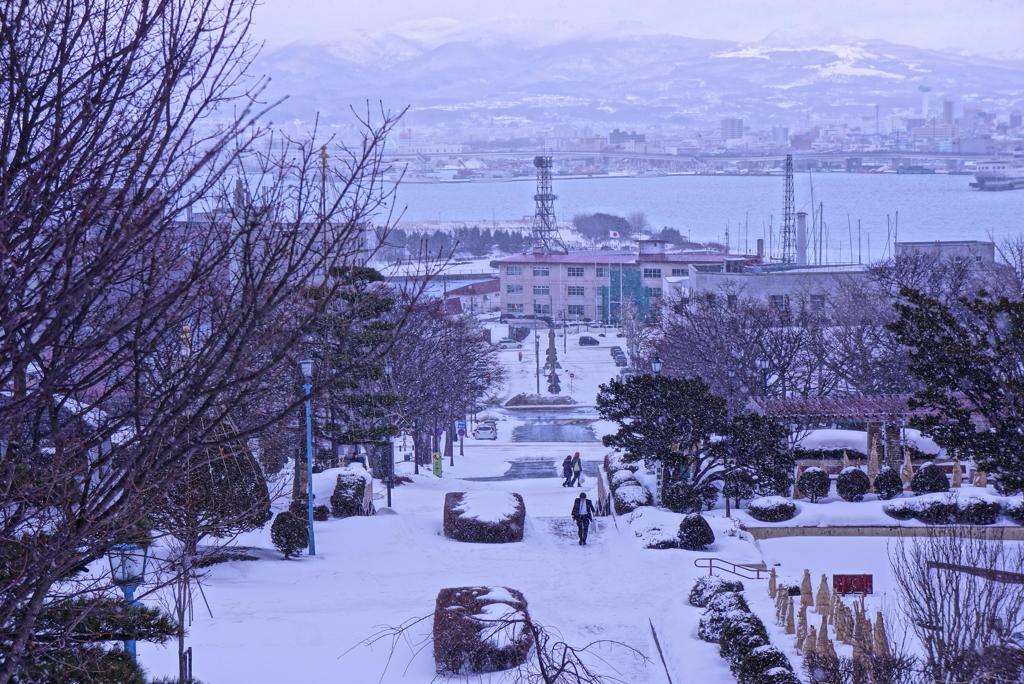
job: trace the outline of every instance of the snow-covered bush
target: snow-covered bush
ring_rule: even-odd
[[[996,501],[973,496],[963,496],[958,498],[955,519],[957,523],[979,525],[990,525],[995,523],[999,515],[1002,506]]]
[[[736,593],[744,591],[744,585],[739,581],[729,581],[713,575],[707,575],[697,579],[689,595],[689,603],[696,607],[706,607],[711,599],[719,594],[730,592]]]
[[[313,519],[316,521],[328,521],[330,514],[330,510],[328,506],[324,505],[316,505],[313,509]]]
[[[798,483],[799,490],[813,503],[816,503],[818,499],[825,497],[829,494],[830,480],[828,474],[820,468],[816,467],[809,467],[801,473]]]
[[[700,619],[698,627],[698,638],[711,643],[716,643],[720,641],[722,627],[725,623],[727,616],[738,614],[749,614],[749,607],[741,593],[725,592],[712,597],[709,601],[707,608]]]
[[[1019,525],[1024,525],[1024,499],[1012,499],[1007,504],[1004,509],[1005,514],[1012,520]]]
[[[341,518],[363,515],[363,502],[365,491],[367,474],[362,467],[353,465],[342,470],[337,476],[335,488],[330,499],[332,516]]]
[[[837,477],[836,484],[836,490],[840,497],[847,501],[854,502],[861,501],[870,488],[870,481],[866,473],[858,468],[852,466],[842,470]]]
[[[775,647],[770,645],[755,648],[741,660],[737,673],[737,684],[773,684],[781,680],[775,678],[774,671],[780,669],[792,675],[793,671],[792,666],[787,656]],[[790,681],[799,681],[795,679]]]
[[[662,493],[662,503],[671,510],[678,513],[688,513],[711,509],[714,505],[718,497],[718,491],[714,484],[707,482],[695,486],[688,481],[674,481],[664,486]]]
[[[446,537],[463,542],[486,543],[506,543],[522,541],[525,521],[525,506],[521,495],[497,490],[480,490],[472,492],[448,492],[445,497],[443,517],[443,532]]]
[[[779,522],[792,519],[796,515],[797,507],[793,502],[783,497],[771,496],[751,500],[746,509],[748,514],[755,519],[762,522]]]
[[[645,548],[652,549],[673,549],[679,547],[678,530],[678,516],[660,509],[648,506],[643,506],[628,514],[627,520],[634,533],[643,543]]]
[[[916,509],[910,504],[910,500],[901,500],[901,501],[883,505],[883,512],[893,518],[901,521],[914,519],[916,516]]]
[[[308,541],[307,527],[305,520],[288,511],[281,511],[276,516],[271,527],[271,541],[283,554],[286,559],[294,555],[307,545]]]
[[[714,533],[707,521],[700,514],[692,513],[685,517],[680,524],[678,532],[678,541],[679,547],[685,550],[697,551],[704,550],[715,542]]]
[[[613,496],[616,512],[621,515],[632,511],[641,506],[651,505],[653,502],[653,498],[650,492],[644,486],[639,484],[628,483],[622,485],[615,490]]]
[[[743,659],[753,652],[758,647],[768,645],[769,641],[765,626],[759,618],[751,613],[740,611],[732,611],[724,615],[719,639],[720,655],[730,662],[730,669],[738,668],[742,663]]]
[[[525,623],[529,619],[525,597],[519,591],[504,587],[461,587],[442,589],[437,596],[433,625],[434,656],[437,673],[441,675],[462,676],[508,670],[524,663],[533,644],[533,634]]]
[[[990,520],[990,522],[980,522],[975,524],[992,524],[998,515],[999,507],[998,503],[969,496],[963,503],[957,501],[957,495],[938,493],[905,499],[885,505],[883,509],[887,515],[900,520],[916,519],[927,524],[950,524],[956,522],[968,522],[967,517],[979,520]],[[963,512],[960,506],[964,506]]]
[[[627,470],[634,473],[640,469],[640,464],[636,462],[625,462],[623,454],[617,452],[610,452],[605,456],[604,465],[606,471],[610,476],[619,471],[623,470]]]
[[[754,675],[752,679],[744,680],[737,680],[742,684],[802,684],[801,681],[793,671],[784,667],[773,667]]]
[[[610,486],[613,490],[622,485],[628,483],[639,483],[633,471],[625,469],[621,469],[613,473],[610,480]]]
[[[903,483],[898,473],[889,466],[881,468],[873,483],[874,488],[880,500],[891,500],[903,492]]]
[[[949,483],[943,470],[938,466],[931,462],[927,462],[920,466],[911,479],[911,490],[916,494],[924,494],[949,491]]]

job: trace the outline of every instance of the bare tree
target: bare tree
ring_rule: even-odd
[[[900,597],[900,605],[924,652],[924,669],[933,682],[966,682],[970,681],[1017,682],[1024,671],[1024,654],[1014,636],[1024,627],[1024,585],[1002,580],[1000,573],[1019,570],[1024,559],[1017,545],[1004,544],[997,532],[987,538],[972,527],[948,528],[930,528],[924,537],[902,537],[889,548],[890,562]]]
[[[0,472],[0,631],[0,684],[11,681],[32,648],[42,607],[108,585],[106,578],[73,573],[98,558],[142,521],[160,496],[183,476],[182,458],[216,451],[219,439],[208,427],[233,419],[241,439],[256,436],[297,406],[300,392],[282,393],[278,385],[285,373],[298,385],[293,350],[323,309],[319,299],[300,296],[334,270],[366,256],[360,233],[373,215],[388,205],[391,192],[381,185],[383,141],[396,120],[387,112],[359,119],[362,135],[349,147],[330,140],[280,138],[259,127],[261,82],[247,73],[254,46],[247,39],[253,0],[85,0],[73,3],[11,2],[0,3],[0,111],[0,319],[0,433],[5,440]],[[320,156],[325,142],[333,150],[329,167]]]

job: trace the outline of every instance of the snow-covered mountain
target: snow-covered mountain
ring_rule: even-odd
[[[997,111],[1024,106],[1024,59],[973,56],[839,36],[793,36],[776,33],[760,42],[744,44],[677,36],[579,37],[546,44],[526,44],[509,37],[491,34],[473,38],[424,42],[401,36],[358,36],[333,44],[292,44],[264,52],[256,68],[272,77],[272,93],[291,96],[275,116],[307,119],[317,110],[328,120],[347,117],[347,105],[381,100],[392,109],[409,105],[416,123],[479,123],[496,119],[548,124],[557,123],[669,127],[710,124],[722,116],[742,116],[753,122],[791,124],[806,122],[808,114],[873,117],[875,103],[884,114],[917,107],[920,101],[919,85],[930,86],[936,107],[943,96],[972,101]]]

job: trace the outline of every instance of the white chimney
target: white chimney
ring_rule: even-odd
[[[807,228],[806,223],[807,213],[802,211],[796,213],[797,223],[796,246],[796,253],[795,258],[797,264],[803,265],[807,265]]]

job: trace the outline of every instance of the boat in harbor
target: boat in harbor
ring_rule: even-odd
[[[1024,188],[1024,159],[1016,155],[1011,159],[996,159],[978,162],[975,174],[975,181],[969,184],[973,188],[986,191],[998,191],[1019,189]]]

